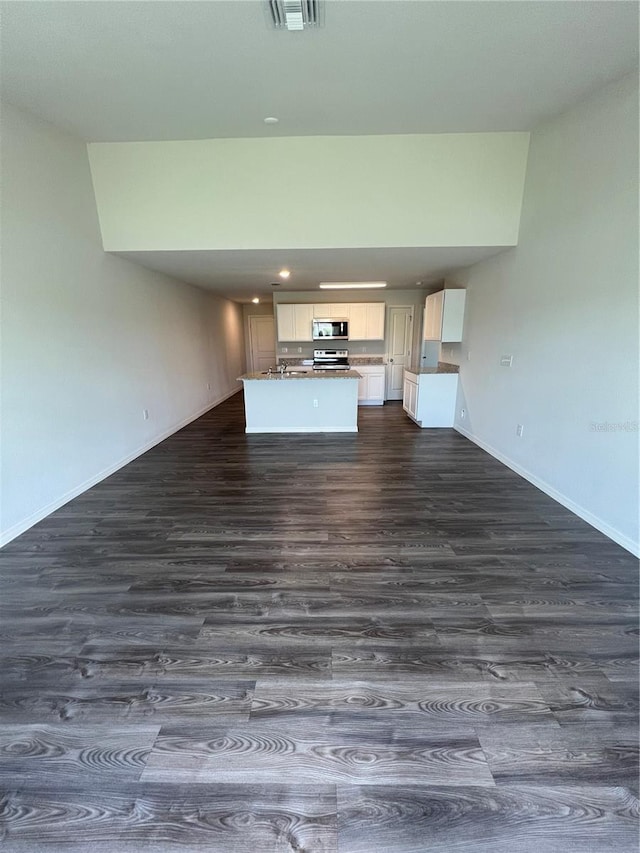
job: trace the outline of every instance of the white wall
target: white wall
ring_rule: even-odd
[[[468,287],[456,426],[618,542],[638,553],[638,102],[637,78],[622,80],[532,134],[518,247],[475,265],[455,279]],[[594,430],[593,424],[626,424],[630,429]],[[513,354],[513,368],[498,366],[502,354]],[[524,424],[524,437],[516,438],[516,424]],[[468,417],[459,418],[464,405]]]
[[[101,243],[85,143],[7,105],[2,108],[2,475],[0,495],[0,540],[4,543],[61,504],[239,387],[236,378],[244,369],[242,307],[103,252]],[[149,420],[143,420],[142,409],[149,409]]]
[[[516,245],[528,144],[528,133],[473,133],[455,134],[205,140],[176,142],[96,143],[88,147],[105,250],[118,251],[351,247],[508,246]]]

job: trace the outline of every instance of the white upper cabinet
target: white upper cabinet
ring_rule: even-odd
[[[298,341],[312,341],[312,335],[313,305],[309,304],[298,304],[294,306],[294,328],[295,336],[293,340]]]
[[[276,307],[277,331],[277,339],[280,341],[290,341],[294,340],[294,331],[295,327],[294,318],[294,305],[290,304],[278,304]]]
[[[385,336],[385,302],[367,303],[367,340],[384,340]]]
[[[313,304],[279,304],[276,307],[278,341],[298,341],[311,342],[312,336]]]
[[[441,340],[441,333],[443,306],[443,297],[444,291],[439,291],[426,297],[425,305],[424,326],[424,340]]]
[[[349,340],[366,340],[367,323],[366,303],[353,303],[349,321]]]
[[[424,333],[424,339],[446,342],[458,342],[462,341],[463,326],[466,291],[462,289],[446,289],[427,296],[425,304]]]
[[[337,319],[341,320],[350,319],[350,311],[351,305],[348,303],[317,303],[313,305],[313,317],[316,319],[329,319],[333,320]]]
[[[378,340],[382,341],[385,337],[385,302],[374,303],[308,303],[280,304],[276,305],[277,335],[279,341],[303,341],[307,342],[312,340],[312,319],[347,319],[349,323],[349,339],[357,341]]]
[[[349,321],[349,340],[384,340],[385,334],[385,302],[377,303],[351,303]]]

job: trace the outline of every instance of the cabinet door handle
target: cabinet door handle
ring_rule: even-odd
[[[394,359],[392,358],[390,358],[389,361],[389,363],[393,363]]]

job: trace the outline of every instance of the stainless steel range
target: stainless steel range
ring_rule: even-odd
[[[314,349],[313,370],[349,370],[348,354],[348,350],[336,349],[324,350]]]

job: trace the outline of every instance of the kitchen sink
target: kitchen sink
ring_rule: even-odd
[[[287,370],[283,375],[278,371],[271,371],[271,375],[276,378],[291,376],[296,376],[307,375],[310,371],[293,371]],[[262,375],[269,375],[270,371],[262,371]]]

